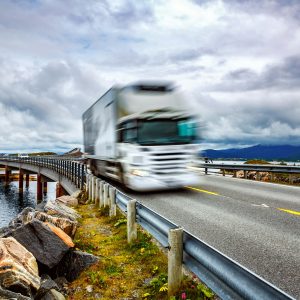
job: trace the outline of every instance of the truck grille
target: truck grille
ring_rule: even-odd
[[[188,163],[192,160],[193,153],[191,151],[181,152],[175,150],[173,151],[167,151],[169,152],[161,151],[154,151],[151,153],[149,153],[149,170],[154,177],[165,179],[171,177],[175,177],[182,174],[186,173],[186,167]]]

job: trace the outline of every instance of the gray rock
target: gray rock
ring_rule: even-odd
[[[47,224],[35,219],[11,232],[11,236],[13,237],[20,243],[29,251],[34,255],[37,261],[41,263],[49,268],[52,268],[58,264],[64,255],[70,248],[74,246],[70,237],[61,230],[53,225]]]
[[[62,277],[58,277],[54,279],[55,283],[57,284],[58,288],[57,290],[60,292],[65,294],[67,291],[68,283],[69,283],[65,277],[61,276]]]
[[[80,216],[75,210],[63,204],[59,201],[53,200],[51,200],[47,202],[44,209],[47,214],[58,217],[63,218],[67,218],[71,220],[72,221],[76,221]]]
[[[18,225],[23,225],[21,224],[27,223],[29,215],[35,213],[35,209],[34,209],[31,207],[26,207],[9,223],[9,227],[14,228],[18,227]]]
[[[49,275],[45,274],[44,273],[41,277],[41,284],[39,289],[36,294],[34,299],[37,300],[43,299],[41,298],[52,289],[59,290],[59,288],[55,281],[53,281]]]
[[[31,298],[29,297],[27,297],[19,293],[12,292],[8,290],[2,289],[1,285],[0,287],[0,300],[5,300],[9,299],[18,300],[31,300]]]
[[[42,300],[65,300],[65,297],[59,292],[54,289],[52,289],[46,293],[41,299]]]
[[[63,276],[70,282],[74,280],[79,276],[81,272],[88,268],[90,266],[98,262],[99,258],[91,254],[80,251],[76,251],[70,250],[63,258],[60,262],[55,269],[55,275],[58,276]]]

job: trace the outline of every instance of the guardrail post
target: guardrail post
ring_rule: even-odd
[[[112,216],[116,216],[116,189],[114,187],[110,186],[109,191],[110,207],[109,215],[112,217]]]
[[[174,295],[178,290],[181,284],[183,275],[182,267],[183,253],[183,228],[177,228],[175,229],[170,229],[168,238],[169,240],[168,264],[168,293],[169,297]]]
[[[205,175],[209,174],[208,173],[208,168],[205,168]]]
[[[237,176],[237,171],[235,169],[233,172],[233,177],[236,178]]]
[[[243,170],[243,178],[247,179],[247,171],[245,170]]]
[[[101,180],[99,186],[99,206],[100,208],[104,206],[103,189],[104,191],[104,181]]]
[[[225,169],[222,169],[222,175],[225,176]]]
[[[109,205],[108,192],[108,186],[109,186],[106,182],[103,187],[103,197],[104,207],[108,206]]]
[[[293,175],[291,174],[289,174],[289,184],[293,184]]]
[[[98,178],[96,178],[95,185],[95,205],[98,206],[99,206],[99,189],[100,181],[102,181]]]
[[[85,171],[84,173],[85,167],[82,163],[81,168],[80,174],[81,178],[80,187],[82,190],[84,187],[84,177]],[[86,187],[87,189],[87,185],[86,183]]]
[[[95,190],[96,181],[97,177],[96,176],[92,176],[92,185],[91,189],[92,191],[92,195],[91,200],[93,204],[95,201],[95,196],[96,188]]]
[[[136,200],[131,200],[127,202],[127,239],[128,243],[132,243],[133,241],[137,239],[137,232],[136,213]]]
[[[88,185],[87,183],[88,189],[88,200],[91,201],[92,199],[92,176],[94,175],[90,174],[88,176]]]
[[[274,180],[274,173],[272,171],[270,174],[270,181],[273,182]]]

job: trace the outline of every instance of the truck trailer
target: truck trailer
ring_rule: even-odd
[[[84,113],[82,117],[83,122],[84,144],[85,157],[88,159],[89,167],[96,176],[105,177],[118,181],[128,188],[137,191],[147,191],[179,188],[189,185],[193,185],[199,183],[199,178],[193,167],[193,163],[199,151],[197,123],[197,118],[191,114],[186,104],[186,100],[178,89],[170,83],[158,84],[145,82],[122,86],[113,86],[90,107]]]

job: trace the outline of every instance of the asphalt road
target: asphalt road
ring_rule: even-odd
[[[297,299],[300,299],[300,187],[289,186],[211,175],[199,175],[199,185],[180,190],[155,193],[127,193],[201,239],[283,290]]]

